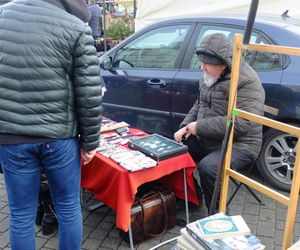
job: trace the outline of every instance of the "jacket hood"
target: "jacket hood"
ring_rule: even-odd
[[[221,59],[222,60],[227,64],[229,70],[231,71],[232,59],[232,46],[230,42],[226,36],[220,33],[214,33],[216,34],[212,34],[205,37],[204,38],[200,44],[199,48],[197,49],[196,53],[208,56],[214,56]]]
[[[66,11],[71,14],[74,15],[80,19],[85,22],[89,22],[91,18],[91,14],[84,0],[60,0]]]

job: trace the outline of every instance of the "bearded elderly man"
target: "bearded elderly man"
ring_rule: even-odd
[[[199,97],[181,124],[180,128],[174,135],[175,140],[179,142],[183,141],[188,145],[189,152],[196,163],[197,161],[200,178],[200,182],[204,195],[207,208],[209,208],[213,192],[218,169],[218,164],[220,157],[222,143],[225,133],[231,73],[232,59],[232,46],[225,35],[217,33],[205,37],[196,51],[199,59],[202,63],[201,70],[203,73],[203,79],[200,83],[199,87],[200,91]],[[237,170],[243,170],[250,166],[254,163],[260,151],[262,142],[262,126],[240,118],[235,119],[234,141],[233,146],[231,168]],[[260,79],[254,70],[247,63],[242,62],[239,74],[237,108],[259,115],[263,115],[265,95]]]

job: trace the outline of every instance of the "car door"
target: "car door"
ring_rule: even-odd
[[[157,132],[170,136],[171,132],[170,107],[171,100],[170,91],[173,80],[182,59],[182,54],[181,50],[185,48],[187,41],[192,34],[193,24],[186,24],[167,25],[153,29],[133,37],[115,51],[112,56],[112,67],[108,70],[100,70],[108,90],[104,98],[104,115],[105,115],[117,121],[123,120],[129,122],[131,126],[139,128],[150,133]]]
[[[172,86],[171,111],[172,116],[173,132],[177,131],[180,124],[199,95],[199,80],[202,76],[200,69],[201,64],[196,55],[195,51],[204,37],[210,34],[217,33],[222,33],[227,36],[232,43],[235,34],[244,32],[243,28],[237,26],[207,24],[198,24],[192,37],[183,62],[181,69],[177,72]],[[274,53],[252,52],[245,51],[244,60],[248,62],[257,72],[263,84],[266,94],[266,104],[271,105],[273,99],[276,95],[280,82],[282,74],[282,59],[280,55]],[[253,30],[251,37],[250,42],[255,43],[270,44],[271,42],[262,34],[258,31]]]

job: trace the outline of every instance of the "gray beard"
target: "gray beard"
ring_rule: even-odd
[[[205,72],[203,72],[203,76],[204,84],[208,87],[210,87],[214,85],[217,81],[218,80],[214,78],[209,74]]]

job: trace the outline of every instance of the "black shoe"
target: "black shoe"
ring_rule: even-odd
[[[43,235],[47,235],[52,234],[54,233],[58,226],[58,223],[57,218],[52,208],[51,204],[47,203],[49,204],[44,204],[45,213],[44,214],[42,221],[42,231]]]
[[[39,196],[37,211],[35,223],[37,225],[41,225],[43,216],[44,216],[44,209],[40,195]]]
[[[42,220],[44,215],[44,209],[42,205],[40,204],[39,203],[37,210],[36,218],[35,223],[36,225],[40,225],[42,224]]]

